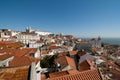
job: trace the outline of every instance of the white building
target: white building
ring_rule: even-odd
[[[14,31],[9,31],[11,37],[14,36],[15,36],[20,33],[22,32]]]
[[[38,35],[43,35],[43,36],[51,34],[51,32],[42,31],[38,30],[34,30],[30,28],[32,27],[27,27],[26,30],[27,33],[29,33],[33,32]]]
[[[38,48],[42,46],[43,44],[44,46],[44,42],[42,42],[30,41],[29,44],[29,48]]]
[[[0,38],[9,38],[10,36],[9,31],[11,30],[7,29],[0,29]]]
[[[39,35],[44,35],[42,36],[47,35],[52,34],[50,32],[40,31],[35,31],[35,33]]]
[[[11,55],[6,53],[0,53],[0,67],[8,67],[9,66],[9,62],[13,60],[14,56]]]
[[[17,36],[17,41],[23,42],[23,43],[27,44],[31,41],[29,40],[40,40],[40,36],[36,34],[31,34],[27,33],[29,34],[24,33],[26,34],[23,33],[18,35]]]

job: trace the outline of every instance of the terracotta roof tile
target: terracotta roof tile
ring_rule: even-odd
[[[29,66],[22,66],[24,67],[20,67],[10,68],[0,69],[0,79],[7,80],[28,80],[28,78]]]
[[[83,44],[89,44],[89,41],[81,41],[78,43]]]
[[[88,60],[84,60],[83,62],[79,63],[79,66],[78,67],[80,71],[91,70],[89,69],[94,69],[94,66],[95,64]]]
[[[9,48],[15,48],[13,49],[20,48],[22,46],[24,46],[24,44],[20,42],[8,41],[0,41],[0,48],[4,49]]]
[[[70,55],[76,55],[78,51],[69,51]]]
[[[15,49],[1,49],[0,52],[0,54],[7,53],[15,52],[13,50]]]
[[[59,55],[62,56],[66,56],[67,54],[67,52],[60,52]]]
[[[77,73],[78,74],[67,75],[54,78],[50,78],[49,80],[102,80],[101,76],[98,70],[94,69],[96,70],[89,70]]]
[[[48,54],[50,52],[47,50],[43,50],[42,49],[41,54]]]
[[[34,59],[36,58],[30,57],[31,52],[32,53],[35,53],[37,50],[37,48],[26,48],[22,49],[4,49],[0,50],[0,54],[1,54],[5,53],[9,55],[0,56],[1,58],[0,57],[1,60],[6,59],[6,58],[12,56],[10,55],[14,56],[14,59],[10,62],[10,66],[19,66],[30,65],[32,61],[33,62],[36,62],[40,60],[38,59]]]
[[[86,54],[88,52],[84,51],[78,51],[79,56],[82,56]]]
[[[41,80],[46,80],[47,78],[45,74],[41,74]]]
[[[101,48],[92,48],[92,50],[97,51],[101,50],[99,49]]]
[[[74,74],[79,73],[79,71],[75,69],[70,70],[66,71],[70,74]]]
[[[60,47],[58,46],[50,46],[50,49],[54,50],[52,49],[58,49]]]
[[[59,72],[54,72],[49,74],[50,78],[53,78],[62,76],[71,74],[75,74],[79,72],[79,70],[78,72],[75,68],[74,70],[63,71]]]
[[[58,58],[54,61],[57,63],[61,64],[61,70],[64,68],[69,65],[73,67],[75,69],[76,69],[76,65],[75,64],[74,59],[71,58],[66,56],[62,56]]]
[[[0,53],[5,53],[3,52],[10,53],[15,56],[19,57],[27,55],[28,55],[29,57],[30,53],[35,53],[37,50],[37,48],[25,48],[21,49],[4,49],[0,50]]]
[[[62,71],[60,72],[54,72],[49,74],[50,78],[60,77],[61,76],[62,76],[70,74],[66,71]]]
[[[0,55],[0,61],[8,59],[9,58],[13,56],[10,54],[4,53],[6,54]]]
[[[22,57],[15,57],[9,64],[9,66],[26,66],[31,65],[32,62],[36,62],[36,64],[39,60],[40,59],[36,59],[28,56],[24,56]]]
[[[14,43],[16,41],[9,40],[7,41],[0,41],[0,45],[2,43]]]

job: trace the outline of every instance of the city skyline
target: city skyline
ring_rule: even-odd
[[[53,33],[60,33],[73,35],[79,37],[99,37],[97,36],[106,37],[116,37],[120,38],[119,34],[120,34],[119,29],[120,31],[120,22],[119,24],[120,18],[120,9],[119,11],[120,5],[119,6],[120,1],[118,0],[74,0],[75,1],[71,0],[9,0],[11,1],[5,0],[1,0],[0,3],[0,28],[3,29],[3,28],[7,29],[11,29],[15,30],[24,31],[26,27],[30,26],[34,29],[39,29],[45,31],[49,31]]]

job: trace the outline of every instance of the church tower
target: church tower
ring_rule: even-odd
[[[97,47],[100,48],[101,48],[102,40],[101,42],[101,37],[98,37],[97,42]]]
[[[31,27],[27,27],[26,29],[26,33],[30,33],[31,31]]]

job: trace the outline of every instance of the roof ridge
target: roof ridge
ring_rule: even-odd
[[[67,63],[69,64],[70,61],[68,60],[73,60],[71,57],[65,56]]]
[[[91,66],[95,65],[88,59],[86,59],[79,63],[80,64],[86,62]]]

